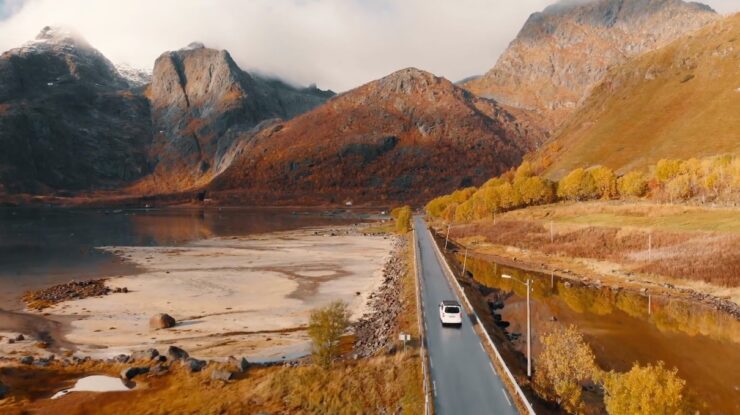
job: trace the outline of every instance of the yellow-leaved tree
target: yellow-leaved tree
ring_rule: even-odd
[[[617,196],[617,181],[615,173],[610,169],[603,166],[599,166],[593,168],[589,171],[594,180],[599,196],[603,199],[610,199],[613,197]]]
[[[643,366],[635,363],[629,372],[625,373],[610,372],[604,375],[605,403],[608,414],[613,415],[676,415],[686,413],[683,397],[683,390],[686,382],[677,375],[677,369],[669,370],[664,367],[664,363],[660,361],[655,365],[650,364]]]
[[[394,218],[396,231],[400,234],[404,234],[411,230],[411,226],[410,221],[412,214],[412,210],[410,206],[406,205],[404,206],[395,208],[391,210],[391,216]]]
[[[314,362],[324,368],[328,368],[339,354],[339,342],[341,337],[347,329],[349,325],[350,312],[346,303],[342,301],[335,301],[325,307],[313,310],[310,315],[309,319],[308,334],[312,341],[312,353]]]
[[[558,183],[557,195],[562,198],[572,200],[584,200],[591,199],[598,196],[598,190],[593,177],[590,172],[582,168],[577,168],[572,171]]]
[[[627,173],[618,180],[618,188],[619,192],[622,197],[641,197],[646,194],[648,187],[648,181],[645,175],[642,172],[634,170]]]
[[[599,371],[595,363],[595,357],[591,349],[575,326],[572,325],[566,328],[560,328],[541,336],[542,350],[535,361],[535,372],[534,377],[535,387],[546,397],[559,403],[563,408],[572,413],[577,413],[583,411],[582,392],[582,385],[598,377]]]

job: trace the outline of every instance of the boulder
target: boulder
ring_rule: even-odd
[[[193,358],[188,358],[186,361],[186,366],[189,371],[193,373],[195,372],[199,372],[207,365],[206,361]]]
[[[150,329],[164,329],[174,327],[176,324],[176,320],[171,316],[165,313],[161,313],[155,315],[151,317],[149,321],[149,325]]]
[[[122,370],[120,374],[121,378],[125,380],[130,380],[139,375],[144,374],[149,372],[149,367],[130,367]]]
[[[232,379],[233,375],[233,373],[229,371],[224,370],[220,370],[216,369],[218,370],[213,370],[211,373],[211,378],[212,380],[216,380],[227,381]]]
[[[189,358],[189,354],[187,352],[180,348],[176,346],[170,346],[168,349],[167,356],[169,359],[174,361],[177,360],[185,360]]]
[[[169,370],[169,366],[159,363],[151,367],[150,371],[151,375],[158,376],[160,376],[166,374]]]
[[[0,384],[0,400],[4,399],[8,394],[9,390],[9,388],[5,385],[1,383]]]
[[[130,357],[128,355],[124,354],[119,354],[113,358],[113,361],[120,363],[127,363],[130,359]]]
[[[157,359],[159,355],[158,349],[150,348],[145,350],[141,350],[133,352],[131,356],[133,360],[145,360],[147,361]]]
[[[25,339],[24,335],[22,334],[20,334],[16,336],[14,340],[17,341],[24,341]]]
[[[32,356],[24,356],[20,358],[20,363],[22,364],[29,365],[33,363],[34,359]]]
[[[240,373],[246,372],[249,367],[249,363],[247,359],[243,357],[240,359],[235,358],[234,356],[230,356],[227,361],[230,366],[235,370]]]

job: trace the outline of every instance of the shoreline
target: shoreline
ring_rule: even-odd
[[[355,320],[367,311],[369,297],[382,283],[382,269],[390,254],[392,241],[386,236],[362,235],[362,227],[352,225],[302,229],[244,236],[212,238],[193,242],[183,246],[135,247],[100,247],[142,268],[144,272],[107,279],[106,286],[112,290],[126,287],[128,292],[61,302],[38,312],[5,315],[27,315],[55,326],[53,348],[35,350],[27,345],[25,352],[44,355],[53,351],[97,358],[106,358],[147,348],[174,345],[185,348],[200,358],[224,358],[231,355],[245,355],[252,361],[283,360],[308,354],[308,343],[305,327],[310,309],[340,297],[349,303]],[[148,330],[147,323],[150,316],[159,312],[171,313],[179,322],[171,329]],[[20,344],[9,344],[0,339],[0,355],[18,354]]]

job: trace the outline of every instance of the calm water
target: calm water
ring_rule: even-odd
[[[149,210],[15,209],[0,209],[0,309],[22,309],[19,297],[25,291],[75,279],[79,280],[103,276],[114,276],[137,271],[133,266],[122,262],[114,256],[100,251],[94,248],[109,245],[127,245],[146,246],[183,244],[195,240],[220,236],[235,236],[316,226],[356,223],[368,215],[331,215],[321,212],[293,212],[289,210],[245,209],[171,209]]]
[[[628,371],[634,362],[644,364],[661,360],[669,367],[676,367],[680,377],[686,380],[689,396],[701,409],[701,413],[740,414],[740,322],[731,316],[700,304],[657,296],[648,297],[639,293],[589,287],[577,283],[567,284],[559,278],[502,266],[482,259],[468,258],[467,263],[477,282],[490,289],[481,290],[491,299],[503,299],[504,307],[496,312],[511,325],[506,329],[508,333],[523,333],[514,343],[519,351],[525,352],[526,344],[526,287],[514,281],[500,278],[502,273],[509,274],[522,280],[533,279],[532,308],[533,355],[535,359],[540,349],[539,337],[542,333],[559,325],[576,325],[593,349],[600,367],[605,370]]]

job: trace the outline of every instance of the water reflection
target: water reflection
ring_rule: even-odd
[[[136,273],[135,267],[94,248],[99,246],[114,245],[147,246],[184,244],[196,240],[218,236],[234,236],[293,229],[310,226],[337,225],[359,221],[357,216],[330,216],[318,211],[294,212],[283,209],[163,209],[141,210],[55,209],[12,209],[0,208],[0,308],[11,309],[22,308],[18,297],[27,290],[71,280]]]
[[[532,278],[533,356],[537,356],[540,348],[538,336],[556,325],[575,324],[583,333],[596,354],[599,365],[606,370],[627,371],[634,361],[643,364],[660,360],[678,368],[680,376],[685,379],[693,399],[703,402],[703,409],[710,413],[740,413],[740,403],[736,397],[740,386],[740,322],[730,315],[701,304],[659,296],[648,297],[640,293],[585,285],[546,275],[503,266],[478,258],[467,257],[467,265],[475,280],[482,285],[481,292],[492,302],[503,301],[503,308],[497,311],[502,321],[510,323],[507,329],[517,349],[524,351],[525,339],[519,333],[526,333],[526,288],[512,280],[502,279],[501,274],[509,274],[522,280]]]

